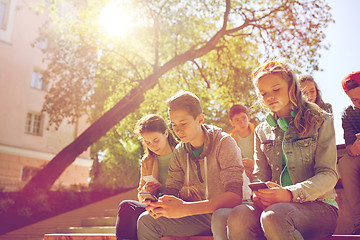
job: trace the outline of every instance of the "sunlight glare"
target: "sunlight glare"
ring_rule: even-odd
[[[125,35],[132,26],[132,20],[129,14],[127,14],[125,10],[121,5],[122,4],[118,1],[114,1],[104,7],[100,13],[99,22],[104,28],[106,31],[113,35],[117,35],[120,36]]]

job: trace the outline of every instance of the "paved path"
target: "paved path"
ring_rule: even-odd
[[[55,233],[57,227],[75,227],[80,226],[82,218],[95,217],[100,217],[104,216],[105,209],[117,209],[118,205],[122,200],[131,199],[137,199],[137,188],[114,196],[80,208],[67,212],[51,218],[47,219],[41,221],[24,227],[7,233],[0,236],[0,240],[19,240],[38,239],[42,239],[45,233]]]

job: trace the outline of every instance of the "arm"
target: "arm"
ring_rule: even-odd
[[[318,138],[316,147],[315,154],[314,176],[311,177],[303,181],[287,187],[284,187],[292,192],[294,202],[300,202],[313,201],[323,196],[334,188],[338,180],[338,176],[336,168],[337,158],[335,139],[334,121],[332,117],[326,116],[321,126],[318,130]]]
[[[173,218],[177,218],[195,215],[200,214],[212,213],[216,210],[220,208],[232,208],[242,203],[242,197],[232,192],[226,192],[221,195],[211,199],[197,202],[186,202],[178,198],[171,196],[166,195],[160,198],[160,202],[156,202],[144,201],[148,205],[147,209],[151,215],[155,218],[163,217]]]
[[[346,150],[348,154],[348,155],[353,156],[359,156],[360,154],[360,140],[358,139],[352,144],[350,144],[346,146]]]
[[[143,176],[145,176],[152,175],[152,171],[155,159],[151,159],[151,156],[148,156],[141,160],[141,169],[140,180],[138,190],[138,199],[140,202],[145,199],[143,199],[140,195],[139,192],[150,192],[155,195],[156,195],[157,189],[161,188],[161,184],[157,183],[149,182],[148,183],[144,181]]]
[[[180,161],[184,161],[185,162],[187,161],[186,156],[187,158],[186,153],[182,152],[177,148],[173,151],[173,155],[170,161],[169,165],[168,176],[166,181],[166,185],[165,194],[168,195],[179,196],[179,193],[184,184],[184,180],[185,174]]]

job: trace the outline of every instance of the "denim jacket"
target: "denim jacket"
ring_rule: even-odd
[[[314,126],[307,136],[302,136],[298,134],[293,122],[289,122],[289,129],[285,132],[278,127],[272,127],[266,122],[259,125],[255,131],[255,147],[254,158],[255,162],[254,175],[254,182],[261,181],[271,181],[280,184],[280,178],[282,171],[282,144],[284,147],[284,152],[286,155],[288,172],[294,185],[284,187],[292,192],[293,198],[293,202],[320,201],[330,199],[334,199],[336,195],[334,188],[338,180],[338,175],[336,167],[337,155],[335,140],[334,120],[330,114],[324,115],[324,120],[321,124]]]

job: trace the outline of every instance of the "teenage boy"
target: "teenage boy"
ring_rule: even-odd
[[[357,137],[356,134],[360,134],[360,71],[359,71],[348,74],[342,81],[342,86],[345,92],[354,104],[347,107],[342,114],[342,125],[344,132],[344,136],[347,154],[339,160],[339,169],[344,189],[345,196],[352,211],[354,228],[353,235],[360,235],[360,136]]]
[[[242,177],[243,167],[241,159],[241,152],[236,143],[228,134],[223,132],[219,128],[204,124],[204,117],[198,97],[188,91],[182,91],[167,100],[168,112],[173,129],[181,141],[175,149],[170,163],[168,177],[166,183],[165,195],[160,198],[158,202],[144,201],[147,205],[147,211],[140,216],[138,222],[138,240],[155,240],[167,235],[178,236],[211,235],[211,215],[217,208],[229,208],[234,207],[242,203],[242,189],[243,181]],[[191,182],[200,193],[202,200],[195,202],[186,202],[177,197],[185,182]]]
[[[253,158],[254,152],[254,132],[256,125],[250,122],[250,118],[248,113],[248,109],[245,106],[236,104],[231,107],[229,111],[229,120],[230,124],[234,127],[229,133],[235,140],[240,148],[242,153],[242,161],[245,168],[245,172],[251,183],[252,181],[252,174],[254,167],[254,162]]]

